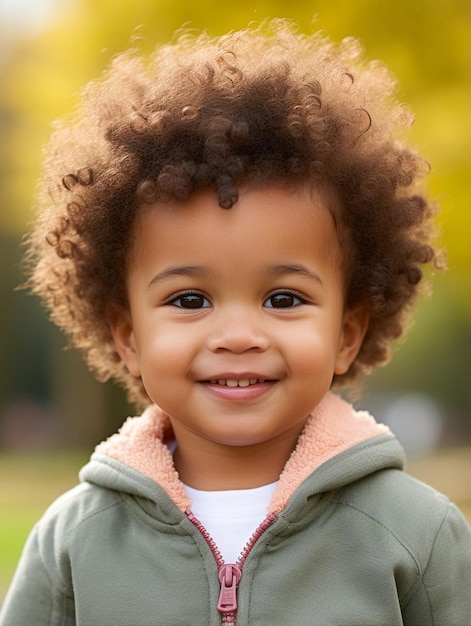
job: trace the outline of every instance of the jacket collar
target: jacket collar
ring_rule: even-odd
[[[389,429],[381,424],[377,424],[372,416],[363,411],[355,411],[351,405],[329,392],[310,415],[298,440],[297,446],[291,455],[281,475],[269,507],[269,513],[276,514],[282,510],[301,483],[315,470],[327,461],[358,444],[369,440],[381,435],[390,434]],[[168,416],[153,404],[145,410],[142,416],[128,418],[118,433],[99,445],[95,451],[95,458],[102,456],[112,459],[146,476],[159,484],[182,512],[192,505],[174,467],[172,456],[167,446],[173,435]]]

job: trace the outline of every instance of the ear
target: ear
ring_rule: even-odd
[[[131,316],[128,310],[116,307],[109,307],[107,314],[111,332],[116,350],[132,376],[138,377],[141,375],[139,358],[135,340]]]
[[[354,307],[346,310],[344,314],[342,331],[340,339],[339,348],[336,360],[334,372],[337,375],[345,374],[356,357],[360,349],[369,324],[369,315],[366,306],[362,305],[358,305]]]

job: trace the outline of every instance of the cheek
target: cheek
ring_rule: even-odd
[[[192,346],[185,334],[181,332],[173,332],[169,329],[164,332],[153,333],[152,337],[148,336],[141,344],[142,366],[142,373],[144,384],[148,378],[154,381],[154,385],[161,380],[168,380],[172,378],[180,376],[186,372],[191,364],[192,356]]]
[[[172,342],[167,339],[161,342],[155,342],[152,347],[152,350],[148,350],[142,360],[141,367],[141,376],[143,384],[148,394],[154,403],[161,407],[164,411],[168,412],[175,401],[175,399],[183,395],[184,387],[182,383],[185,379],[188,370],[187,361],[180,352],[172,348]]]
[[[291,360],[302,370],[308,370],[313,368],[317,368],[322,364],[327,367],[329,362],[333,358],[334,348],[336,344],[336,338],[330,327],[325,325],[319,326],[315,322],[297,327],[292,327],[286,334],[286,338],[284,342],[286,353],[289,354]]]
[[[313,394],[315,402],[319,402],[318,393],[322,395],[330,388],[335,373],[336,361],[336,353],[334,349],[334,340],[331,334],[326,331],[324,336],[320,333],[302,333],[301,337],[302,341],[297,341],[293,338],[286,354],[285,352],[287,362],[297,388],[297,394],[310,401]]]

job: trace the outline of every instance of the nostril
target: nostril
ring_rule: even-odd
[[[207,343],[210,350],[214,352],[221,352],[226,351],[238,354],[250,351],[263,351],[267,349],[270,343],[268,338],[264,333],[254,331],[249,328],[244,328],[237,325],[232,327],[226,327],[218,332],[214,332],[208,339]]]

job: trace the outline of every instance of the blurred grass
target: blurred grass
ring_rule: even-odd
[[[63,451],[51,453],[24,453],[20,454],[6,453],[0,454],[0,605],[4,597],[25,541],[32,527],[55,498],[76,484],[78,480],[77,473],[81,466],[87,462],[89,453],[81,451]],[[453,448],[409,461],[407,468],[408,473],[433,486],[458,504],[471,524],[471,448]]]
[[[78,470],[88,461],[89,453],[77,450],[46,453],[0,453],[0,605],[3,599],[13,574],[27,536],[33,526],[53,500],[78,482]]]
[[[412,475],[435,488],[447,496],[450,500],[458,505],[471,525],[471,447],[455,447],[457,448],[444,449],[422,457],[410,460],[406,467],[407,472]]]

